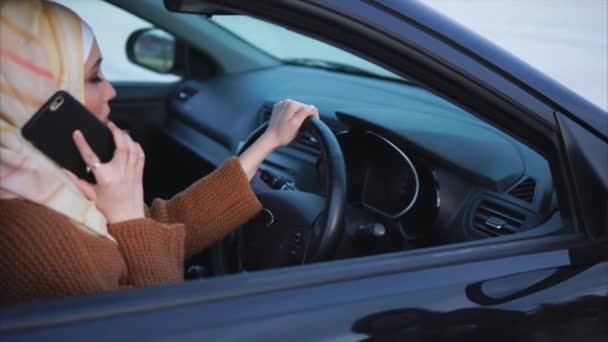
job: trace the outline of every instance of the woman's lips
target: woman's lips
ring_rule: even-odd
[[[107,106],[105,112],[106,112],[104,116],[104,119],[101,121],[105,124],[108,124],[110,122],[109,117],[110,113],[110,109],[109,106]]]

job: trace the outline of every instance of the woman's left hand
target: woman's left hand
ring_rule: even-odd
[[[264,159],[277,148],[288,145],[296,136],[301,126],[306,118],[311,117],[319,118],[319,114],[316,107],[288,99],[275,103],[267,129],[252,145],[239,156],[240,163],[249,180],[251,180]]]
[[[306,118],[311,117],[319,118],[317,107],[292,100],[286,99],[274,104],[272,113],[267,130],[265,131],[264,135],[268,136],[268,140],[276,144],[275,148],[276,148],[288,145],[296,136],[302,124]]]

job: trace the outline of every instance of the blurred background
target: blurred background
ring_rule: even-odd
[[[608,0],[423,0],[424,3],[495,43],[586,98],[604,110],[608,110]]]
[[[587,99],[599,107],[608,111],[608,0],[420,0],[427,5],[474,31],[523,60]],[[148,23],[100,0],[54,0],[71,8],[81,15],[93,28],[104,57],[103,69],[109,81],[173,81],[178,79],[174,76],[157,74],[134,65],[126,59],[125,43],[130,33],[138,29],[153,26]],[[252,19],[238,16],[214,16],[212,20],[257,46],[280,59],[299,58],[319,58],[348,64],[389,76],[393,74],[361,59],[327,45],[273,25]]]

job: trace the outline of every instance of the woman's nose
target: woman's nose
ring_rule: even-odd
[[[113,99],[116,95],[117,94],[113,86],[106,80],[105,83],[105,97],[108,102]]]

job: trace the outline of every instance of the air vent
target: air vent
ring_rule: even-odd
[[[536,181],[532,178],[528,177],[521,182],[508,192],[509,194],[515,197],[528,202],[532,203],[534,198],[535,191],[536,185]]]
[[[295,143],[311,148],[318,150],[320,149],[319,144],[315,137],[308,133],[300,133],[295,139]]]
[[[473,228],[479,232],[486,236],[498,236],[516,233],[522,225],[526,219],[526,215],[523,214],[496,203],[484,200],[478,205],[473,218]]]

